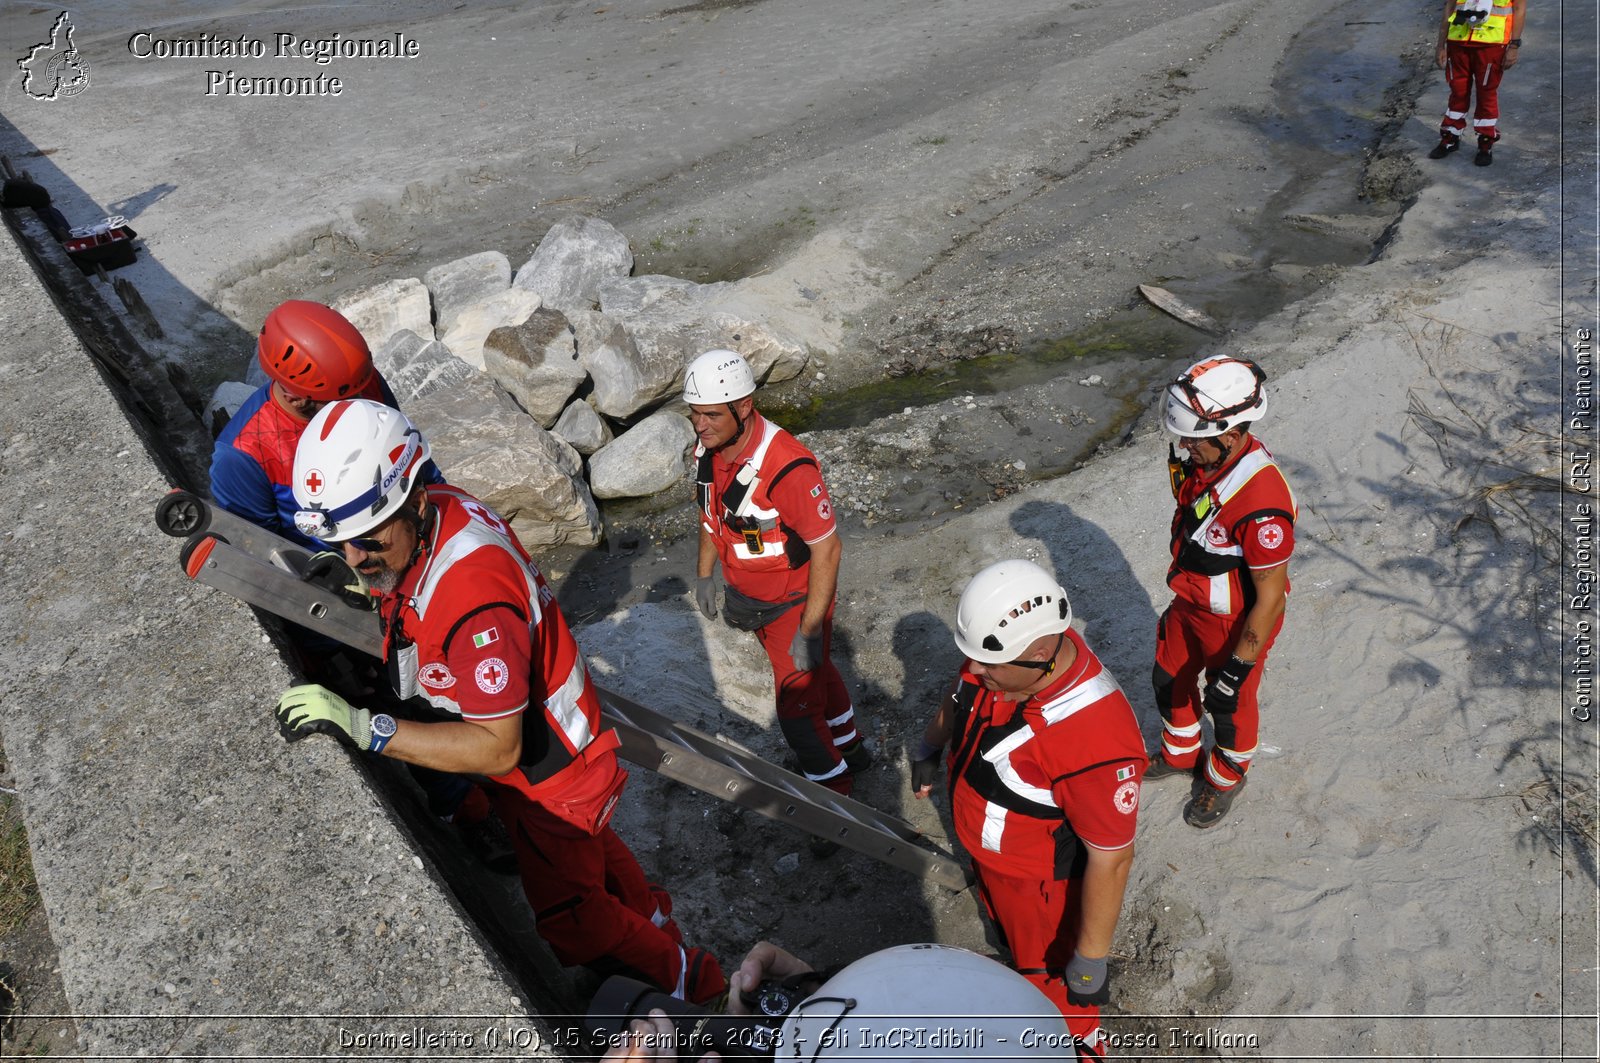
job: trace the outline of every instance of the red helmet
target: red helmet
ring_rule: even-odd
[[[374,370],[369,347],[359,331],[342,315],[324,304],[292,299],[281,304],[266,317],[258,341],[258,358],[266,374],[295,396],[327,402],[356,396],[366,386]]]

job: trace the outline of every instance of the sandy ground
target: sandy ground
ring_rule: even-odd
[[[360,6],[308,10],[247,3],[200,17],[163,3],[105,3],[77,20],[94,84],[80,96],[43,105],[6,84],[0,146],[58,193],[74,221],[114,209],[130,215],[151,253],[130,271],[171,334],[163,350],[203,381],[230,374],[260,313],[285,294],[324,295],[495,246],[518,259],[559,211],[593,209],[628,231],[646,269],[711,279],[757,271],[812,293],[819,334],[839,343],[828,376],[868,383],[900,356],[919,364],[1108,324],[1130,329],[1169,366],[1193,353],[1194,339],[1130,303],[1134,282],[1156,278],[1240,329],[1228,343],[1273,372],[1273,410],[1261,433],[1288,469],[1303,506],[1290,615],[1268,671],[1262,757],[1232,817],[1204,835],[1182,825],[1180,783],[1152,784],[1145,796],[1137,863],[1117,947],[1117,1035],[1157,1034],[1162,1055],[1595,1058],[1594,728],[1564,710],[1574,627],[1594,614],[1568,607],[1575,547],[1559,487],[1588,436],[1563,434],[1577,324],[1594,324],[1594,94],[1594,55],[1554,43],[1594,39],[1593,11],[1535,12],[1526,57],[1502,90],[1508,135],[1493,169],[1424,161],[1442,88],[1409,111],[1435,5],[1405,2],[1358,20],[1305,0],[1203,4],[751,2]],[[884,519],[869,533],[852,523],[840,609],[841,652],[881,758],[861,796],[943,836],[942,810],[905,801],[903,751],[955,664],[947,620],[964,579],[990,559],[1022,553],[1055,567],[1090,640],[1123,682],[1153,739],[1158,725],[1146,686],[1165,554],[1164,442],[1138,427],[1084,469],[1028,487],[1019,476],[916,525],[862,485],[888,467],[883,455],[851,461],[857,440],[819,433],[818,449]],[[762,935],[830,964],[888,943],[929,937],[987,949],[971,897],[945,895],[844,852],[819,859],[799,836],[636,775],[620,827],[676,895],[690,933],[728,958]],[[754,643],[700,620],[683,599],[687,550],[643,531],[634,546],[552,559],[601,681],[781,760]],[[417,36],[424,60],[333,63],[346,95],[288,102],[204,97],[206,61],[132,59],[128,34],[327,32],[363,28]],[[1089,401],[1019,389],[977,409],[959,394],[908,424],[840,429],[924,438],[938,452],[943,420],[1007,421],[1006,410]],[[0,12],[10,52],[47,33],[53,11]],[[242,74],[315,73],[304,61],[250,60]],[[1371,264],[1359,265],[1411,193],[1421,192]],[[929,478],[976,474],[933,465]]]

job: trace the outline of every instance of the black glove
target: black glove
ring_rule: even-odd
[[[347,604],[358,609],[369,611],[377,608],[377,601],[372,595],[365,580],[345,560],[341,554],[331,551],[323,551],[313,555],[307,562],[302,577],[303,581],[330,591]]]
[[[1068,1004],[1081,1007],[1108,1005],[1110,1000],[1107,962],[1106,958],[1088,959],[1075,952],[1065,972]]]
[[[941,747],[934,747],[924,739],[919,745],[917,756],[913,759],[911,767],[911,789],[914,795],[920,795],[925,788],[931,790],[937,780],[940,757],[943,751]]]
[[[1213,716],[1231,714],[1237,710],[1239,691],[1255,666],[1255,662],[1246,662],[1234,655],[1218,672],[1214,679],[1208,684],[1203,700],[1205,710]]]

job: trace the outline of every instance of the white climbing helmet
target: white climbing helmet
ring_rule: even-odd
[[[750,366],[743,356],[731,350],[715,349],[697,356],[690,364],[685,377],[683,400],[690,405],[711,405],[732,402],[752,395],[756,386]]]
[[[1166,393],[1165,426],[1171,433],[1188,438],[1213,437],[1264,416],[1266,401],[1262,388],[1266,379],[1264,372],[1251,360],[1223,356],[1203,360],[1192,365],[1169,386]]]
[[[782,1025],[778,1041],[781,1057],[808,1060],[914,1059],[920,1063],[963,1063],[967,1060],[1032,1058],[1075,1059],[1072,1036],[1059,1010],[1044,993],[1018,973],[993,960],[962,949],[936,944],[911,944],[882,950],[851,963],[793,1009]]]
[[[371,400],[346,400],[327,405],[315,415],[300,437],[295,456],[292,491],[299,508],[295,520],[297,529],[310,537],[336,542],[358,537],[385,522],[406,503],[430,454],[429,445],[402,412]]]
[[[956,615],[955,642],[965,656],[982,664],[1004,664],[1018,659],[1034,641],[1043,636],[1067,631],[1073,616],[1066,593],[1051,575],[1032,561],[1017,559],[994,563],[976,574],[961,594]]]

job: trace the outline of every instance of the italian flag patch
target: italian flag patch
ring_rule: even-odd
[[[473,644],[475,648],[481,649],[498,641],[499,637],[498,632],[496,627],[492,627],[473,635]]]
[[[1135,773],[1135,769],[1131,766],[1126,766],[1117,770],[1116,779],[1119,782],[1125,781],[1133,777]]]

